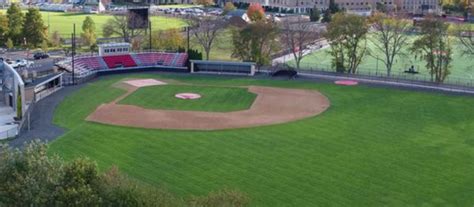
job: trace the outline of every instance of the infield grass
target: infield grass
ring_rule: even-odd
[[[57,108],[54,118],[56,124],[68,129],[67,133],[51,143],[50,154],[56,153],[67,159],[82,156],[87,156],[97,161],[100,168],[105,169],[115,164],[122,171],[137,179],[166,188],[182,196],[193,194],[197,195],[225,187],[237,189],[250,195],[252,206],[463,206],[473,206],[474,199],[474,98],[470,97],[362,86],[351,87],[337,86],[330,83],[321,83],[298,81],[281,81],[234,78],[195,76],[139,74],[135,75],[106,77],[91,83],[70,96]],[[312,89],[321,91],[332,101],[329,110],[318,116],[290,123],[252,128],[216,131],[151,130],[104,125],[83,121],[101,103],[109,102],[126,92],[110,86],[119,80],[132,77],[137,78],[157,78],[176,79],[186,83],[229,86],[246,85],[260,85],[276,87]]]
[[[249,109],[256,97],[256,94],[249,92],[247,88],[225,87],[199,86],[181,85],[163,85],[159,86],[142,87],[118,103],[123,104],[134,105],[150,109],[168,109],[175,110],[198,111],[225,112]],[[179,93],[196,93],[202,96],[200,99],[188,100],[179,99],[174,96]]]

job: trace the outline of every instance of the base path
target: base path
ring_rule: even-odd
[[[248,87],[250,92],[257,94],[256,98],[250,109],[231,112],[210,112],[165,110],[147,109],[136,106],[118,104],[118,101],[124,98],[139,88],[128,85],[128,92],[111,103],[101,105],[91,114],[87,118],[88,121],[114,125],[144,128],[163,129],[211,130],[251,127],[289,122],[317,115],[326,110],[330,105],[329,101],[325,96],[318,92],[313,90],[287,89],[268,87],[252,86]]]

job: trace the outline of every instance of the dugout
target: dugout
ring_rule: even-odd
[[[256,64],[252,62],[236,62],[216,61],[191,60],[190,61],[190,73],[206,73],[219,74],[240,75],[244,75],[253,76],[255,73]]]

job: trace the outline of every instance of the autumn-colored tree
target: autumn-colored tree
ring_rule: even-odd
[[[236,9],[235,5],[231,2],[226,2],[226,3],[223,10],[223,15],[225,15],[230,12],[236,10]]]
[[[370,36],[369,40],[373,43],[374,47],[374,51],[369,51],[369,55],[383,62],[385,66],[387,71],[387,75],[390,76],[395,59],[405,55],[404,53],[409,41],[408,33],[411,28],[411,23],[404,19],[396,17],[391,17],[383,13],[376,13],[371,17],[370,22],[372,26],[376,31]],[[380,56],[377,54],[383,54]]]
[[[241,60],[245,61],[256,62],[258,66],[269,64],[271,61],[271,54],[279,49],[278,36],[280,31],[276,24],[272,22],[268,21],[259,21],[248,25],[242,29],[238,30],[234,30],[232,37],[234,47],[232,56]]]
[[[332,63],[332,67],[336,69],[339,72],[343,72],[356,73],[358,67],[362,61],[367,49],[366,38],[368,31],[368,26],[365,17],[359,16],[359,15],[343,13],[339,12],[334,15],[330,23],[328,24],[325,36],[330,42],[331,49],[330,53],[333,58]]]
[[[258,21],[266,19],[265,18],[265,13],[263,7],[258,3],[251,3],[249,7],[248,8],[246,13],[249,19],[254,22]]]
[[[51,36],[50,41],[53,47],[60,47],[61,45],[61,37],[58,31],[54,31]]]
[[[194,3],[197,4],[205,6],[209,6],[214,4],[214,0],[194,0]]]
[[[432,81],[439,83],[442,83],[450,73],[450,70],[452,58],[452,43],[451,36],[449,33],[449,24],[435,17],[427,17],[420,23],[421,35],[413,44],[411,50],[416,54],[418,58],[425,60],[426,66],[430,73]]]
[[[162,30],[154,31],[152,34],[152,47],[153,49],[162,50],[172,50],[174,51],[185,46],[185,40],[183,36],[179,30],[177,29],[172,29],[168,30]],[[145,42],[144,40],[143,43],[148,44],[149,40],[148,38]]]
[[[87,16],[84,20],[82,26],[82,31],[81,36],[85,44],[86,45],[90,47],[91,45],[95,44],[96,40],[95,27],[95,23],[91,17],[89,16]]]

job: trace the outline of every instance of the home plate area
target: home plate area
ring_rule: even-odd
[[[131,127],[158,129],[212,130],[253,127],[283,123],[302,119],[318,115],[328,109],[330,105],[328,98],[315,90],[291,89],[257,86],[250,86],[244,87],[251,93],[257,94],[249,109],[226,112],[192,111],[155,109],[151,109],[133,105],[119,104],[119,101],[133,93],[141,87],[161,85],[168,84],[162,81],[151,79],[138,79],[134,80],[121,81],[128,85],[126,94],[109,103],[100,105],[95,111],[85,119],[89,121],[106,124]],[[176,99],[199,99],[202,95],[195,93],[179,93],[175,95]]]

